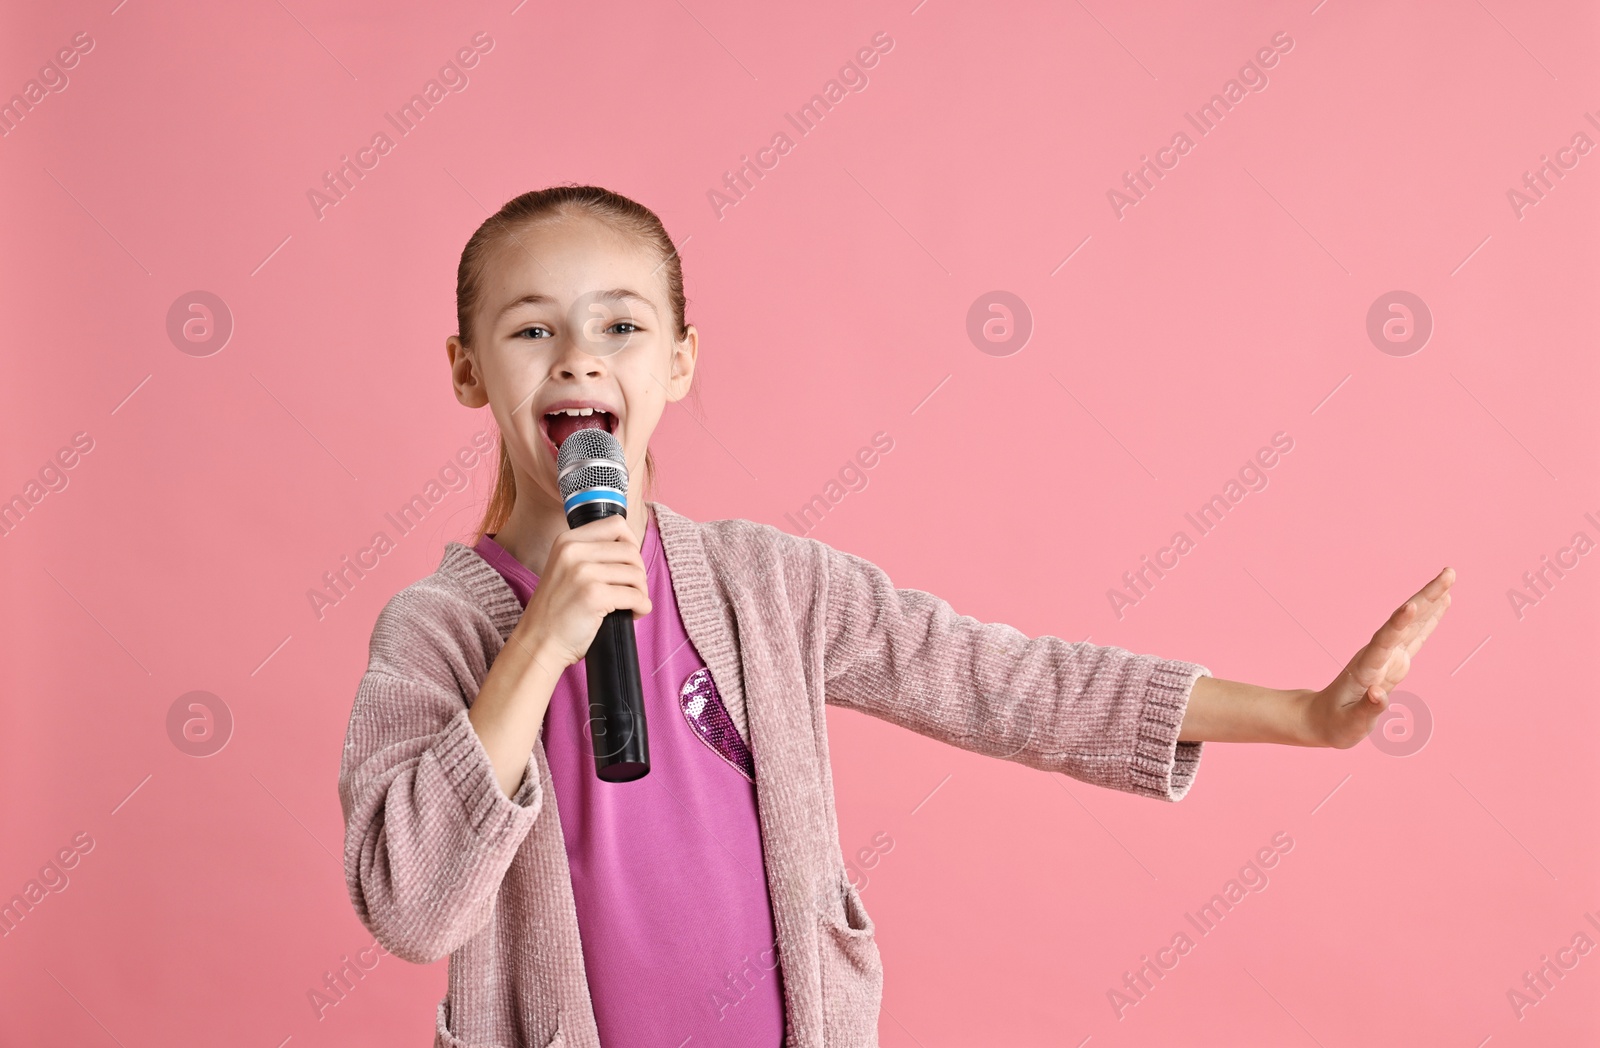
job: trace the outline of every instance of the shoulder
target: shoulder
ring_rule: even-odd
[[[742,518],[728,518],[698,523],[707,542],[714,543],[721,549],[766,554],[777,554],[787,557],[808,553],[817,541],[796,535],[770,524]]]
[[[457,678],[463,666],[495,652],[503,641],[497,619],[520,613],[514,594],[501,583],[503,595],[492,588],[499,575],[469,547],[452,541],[445,546],[438,569],[402,588],[388,600],[376,618],[369,645],[369,668],[405,677],[445,674]],[[509,600],[509,607],[498,607]]]
[[[781,619],[820,625],[828,619],[830,608],[841,603],[870,609],[882,603],[884,593],[893,589],[888,577],[872,562],[811,537],[799,535],[769,524],[741,518],[693,521],[658,506],[662,526],[675,532],[679,554],[673,562],[674,584],[681,596],[710,592],[719,603],[738,603],[749,611],[738,619],[740,626],[771,625]]]

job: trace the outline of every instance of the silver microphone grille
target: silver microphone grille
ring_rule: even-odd
[[[563,499],[570,498],[574,493],[596,487],[614,488],[625,493],[627,489],[628,476],[623,448],[612,434],[602,428],[588,428],[575,431],[559,446],[557,463],[558,479]]]

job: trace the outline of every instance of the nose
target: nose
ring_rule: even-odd
[[[593,352],[591,341],[581,328],[570,328],[560,336],[558,353],[552,365],[552,376],[566,379],[579,378],[596,378],[605,375],[605,365],[602,357]]]

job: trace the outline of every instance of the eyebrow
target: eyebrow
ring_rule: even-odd
[[[617,301],[628,299],[637,300],[650,310],[653,315],[656,311],[654,304],[649,298],[635,291],[625,288],[615,288],[594,293],[593,297],[598,300]],[[553,304],[555,300],[550,296],[537,293],[531,293],[522,296],[502,307],[496,317],[497,321],[512,311],[524,305],[540,305]]]

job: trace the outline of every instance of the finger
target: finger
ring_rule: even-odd
[[[1384,645],[1375,640],[1360,650],[1352,661],[1351,672],[1354,679],[1363,689],[1370,687],[1384,678],[1396,647],[1392,645]]]
[[[652,603],[647,594],[630,585],[610,585],[605,588],[603,595],[612,610],[630,609],[636,612],[637,616],[647,614],[652,610]]]
[[[1379,629],[1373,635],[1371,645],[1388,649],[1398,647],[1406,639],[1408,631],[1414,627],[1418,611],[1418,601],[1414,597],[1397,608]]]
[[[564,533],[569,543],[583,544],[585,552],[592,552],[591,547],[631,547],[635,554],[642,546],[623,516],[613,515],[591,521]]]
[[[1436,625],[1450,601],[1448,590],[1455,577],[1454,569],[1446,567],[1442,572],[1393,612],[1389,618],[1374,634],[1368,645],[1356,656],[1356,681],[1366,683],[1386,676],[1388,667],[1397,654],[1404,653],[1407,663]]]
[[[637,541],[626,517],[620,514],[611,514],[588,522],[571,531],[575,534],[582,533],[588,541],[615,541],[624,540],[632,542]]]
[[[1419,612],[1405,641],[1408,651],[1414,654],[1424,640],[1435,629],[1452,602],[1451,594],[1444,592],[1437,598],[1426,604]]]
[[[580,577],[586,581],[591,580],[602,582],[609,585],[623,585],[632,586],[644,593],[648,593],[648,581],[641,564],[622,561],[591,561],[582,567]]]
[[[569,546],[557,557],[552,557],[548,573],[553,578],[559,574],[571,575],[581,573],[587,565],[626,566],[641,574],[645,573],[645,565],[637,550],[618,542],[585,542],[580,546]]]
[[[1359,684],[1368,685],[1382,677],[1396,652],[1402,650],[1408,639],[1407,632],[1413,625],[1416,613],[1415,601],[1408,601],[1395,611],[1354,658],[1352,669]]]
[[[1425,610],[1446,593],[1453,578],[1453,569],[1446,568],[1423,586],[1410,597],[1407,602],[1416,604],[1419,610]]]
[[[1421,627],[1417,634],[1410,640],[1406,646],[1407,653],[1414,656],[1425,640],[1436,628],[1449,604],[1449,599],[1447,595],[1436,611]]]
[[[575,594],[598,593],[604,600],[609,600],[615,591],[627,589],[644,598],[648,598],[648,581],[641,565],[617,562],[591,561],[575,566],[571,579]]]
[[[1427,606],[1437,602],[1446,595],[1453,584],[1456,576],[1453,568],[1447,567],[1421,588],[1412,598]]]
[[[643,569],[642,556],[637,548],[621,541],[578,542],[563,548],[553,563],[565,566],[570,571],[588,563],[603,564],[624,564]]]

